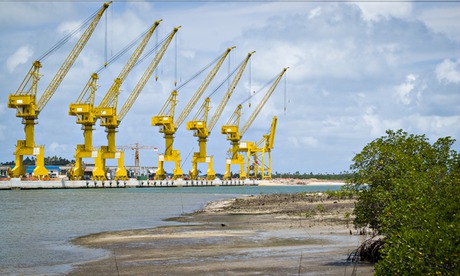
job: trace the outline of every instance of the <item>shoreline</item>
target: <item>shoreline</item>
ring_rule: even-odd
[[[337,185],[341,186],[346,185],[345,181],[343,180],[324,180],[312,178],[313,179],[280,179],[264,180],[260,181],[259,186],[337,186]]]
[[[331,199],[325,195],[311,194],[274,194],[268,195],[248,196],[210,202],[202,209],[193,213],[167,220],[181,223],[173,226],[163,226],[155,228],[102,233],[76,238],[72,243],[81,246],[104,249],[112,252],[108,258],[76,265],[68,275],[85,275],[89,274],[108,275],[146,275],[154,273],[155,275],[216,274],[246,275],[251,274],[277,275],[282,274],[335,274],[350,275],[354,270],[363,275],[373,275],[373,266],[369,264],[354,264],[346,261],[348,254],[367,237],[358,235],[352,228],[350,214],[354,205],[354,200],[347,199],[343,200]]]

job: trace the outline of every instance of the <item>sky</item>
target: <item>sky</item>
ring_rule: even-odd
[[[35,130],[35,144],[45,145],[45,156],[60,156],[72,160],[77,144],[83,143],[83,132],[68,113],[69,104],[75,101],[92,73],[157,20],[163,19],[148,45],[148,50],[177,26],[182,26],[153,75],[147,84],[118,129],[117,146],[138,144],[158,148],[158,152],[148,149],[140,150],[140,161],[142,166],[157,166],[157,154],[164,152],[164,140],[158,128],[151,125],[151,117],[157,115],[174,88],[174,82],[183,83],[232,46],[236,45],[203,96],[210,95],[231,70],[241,62],[249,52],[256,51],[220,119],[209,137],[208,154],[214,156],[214,171],[223,173],[230,142],[219,132],[239,103],[254,94],[249,102],[243,103],[242,126],[268,88],[261,89],[285,68],[290,67],[273,94],[243,137],[247,141],[259,141],[269,129],[273,116],[278,118],[273,152],[273,172],[338,173],[349,170],[353,158],[369,142],[384,135],[386,130],[402,129],[412,134],[424,134],[433,143],[439,138],[448,136],[460,140],[460,2],[362,1],[288,1],[284,2],[256,1],[200,1],[196,2],[114,1],[57,91],[40,114]],[[102,1],[0,1],[0,146],[0,162],[13,161],[16,141],[24,139],[23,126],[14,109],[7,108],[8,95],[16,92],[33,62],[68,32],[101,7]],[[38,99],[76,42],[77,36],[42,62]],[[181,153],[184,173],[191,169],[191,153],[198,150],[198,143],[192,132],[186,130],[184,122],[176,133],[175,146]],[[101,100],[129,57],[128,53],[100,73],[96,104]],[[147,68],[151,57],[133,69],[123,84],[118,104],[120,108]],[[177,116],[204,79],[209,69],[179,90],[176,112]],[[94,135],[94,146],[106,145],[106,134],[98,122]],[[227,87],[225,83],[211,98],[211,117]],[[134,150],[125,150],[125,165],[134,165]],[[203,97],[185,121],[191,120],[203,101]],[[165,164],[166,171],[172,171],[172,164]],[[460,143],[456,142],[453,148],[458,151]],[[200,165],[199,170],[206,171],[206,165]]]

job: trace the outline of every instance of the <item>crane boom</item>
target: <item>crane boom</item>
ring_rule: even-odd
[[[39,100],[36,107],[37,114],[42,111],[59,86],[66,75],[88,41],[97,25],[104,12],[109,6],[113,2],[111,1],[106,3],[105,3],[83,34],[78,41],[54,77],[51,82],[47,87],[42,95]]]
[[[223,63],[225,59],[230,52],[231,50],[235,48],[235,46],[227,48],[227,49],[219,60],[214,67],[207,76],[203,83],[202,83],[186,106],[182,112],[178,117],[175,123],[175,127],[178,128],[189,114],[192,110],[201,96],[209,85],[212,80],[215,76]]]
[[[75,104],[89,104],[94,105],[95,93],[97,89],[97,81],[99,77],[97,73],[92,73],[94,74],[91,74],[90,78],[79,96],[76,101]]]
[[[136,63],[146,46],[156,28],[162,20],[157,20],[153,24],[144,38],[133,53],[130,58],[121,71],[118,76],[114,81],[111,86],[107,92],[104,96],[99,105],[98,108],[103,108],[112,107],[116,108],[119,91],[122,84]]]
[[[240,137],[244,135],[244,134],[251,125],[259,113],[262,108],[265,104],[276,88],[282,77],[289,67],[285,67],[282,71],[278,76],[263,98],[250,116],[245,124],[241,129],[239,133],[240,133]]]
[[[248,55],[239,69],[236,75],[232,81],[229,88],[223,97],[210,121],[208,125],[208,132],[211,132],[221,115],[230,98],[238,83],[241,78],[242,75],[248,62],[251,57],[255,52],[255,51],[248,53]]]
[[[140,93],[143,89],[149,79],[157,66],[161,60],[174,36],[181,27],[180,25],[173,30],[156,55],[131,93],[123,106],[118,114],[118,122],[121,122],[127,113],[134,103]]]
[[[75,102],[71,104],[71,109],[73,109],[72,105],[73,106],[84,104],[91,105],[91,109],[94,104],[94,100],[97,89],[97,81],[99,72],[105,69],[111,64],[120,58],[125,53],[133,47],[138,42],[145,37],[145,36],[150,30],[150,28],[138,37],[138,38],[134,40],[124,48],[119,51],[118,53],[113,56],[107,61],[95,72],[91,74],[90,78],[79,96]],[[70,110],[70,115],[76,115],[74,111]]]

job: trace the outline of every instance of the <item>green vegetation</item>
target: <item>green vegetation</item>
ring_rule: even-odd
[[[23,164],[26,165],[34,165],[35,163],[35,159],[34,157],[28,158],[30,157],[26,157],[23,161]],[[6,166],[10,165],[9,166],[13,165],[14,167],[15,163],[14,161],[12,161],[8,162],[0,163],[0,165]]]
[[[348,189],[358,191],[358,199],[354,212],[355,218],[354,222],[357,227],[370,227],[384,237],[385,244],[382,248],[380,258],[375,267],[377,275],[460,275],[460,220],[459,216],[460,204],[460,155],[451,148],[455,141],[449,137],[441,138],[431,145],[425,135],[411,135],[400,130],[396,132],[387,130],[387,135],[377,139],[366,145],[362,151],[354,157],[352,167],[353,176],[349,181]]]
[[[325,192],[324,192],[328,197],[330,199],[339,199],[337,200],[344,199],[352,199],[356,197],[357,195],[357,191],[353,189],[348,189],[345,187],[343,187],[339,190],[334,190],[336,191],[328,190]]]
[[[53,157],[45,157],[44,160],[45,165],[56,165],[65,166],[76,161],[73,160],[71,161],[65,158],[60,157],[56,156],[51,156]],[[23,162],[25,166],[26,165],[35,165],[35,159],[34,157],[28,158],[30,157],[26,157]],[[15,163],[14,161],[10,161],[10,162],[1,163],[1,165],[7,166],[8,165],[15,165]]]
[[[324,205],[322,204],[318,204],[315,209],[319,212],[322,213],[326,211],[326,209]]]

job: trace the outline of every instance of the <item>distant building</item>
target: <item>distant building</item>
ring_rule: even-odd
[[[50,177],[53,178],[57,178],[60,174],[61,170],[59,166],[49,165],[45,165],[45,167],[48,171]],[[30,165],[26,166],[26,174],[32,176],[33,174],[33,172],[36,167],[35,165]],[[11,168],[13,168],[12,166]]]

